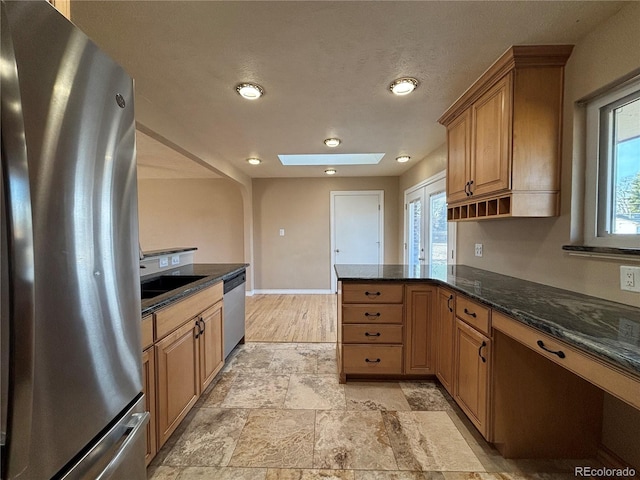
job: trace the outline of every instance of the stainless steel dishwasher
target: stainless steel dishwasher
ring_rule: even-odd
[[[245,294],[246,272],[247,271],[243,270],[223,280],[224,298],[224,353],[225,359],[229,354],[239,343],[244,343],[245,329]]]

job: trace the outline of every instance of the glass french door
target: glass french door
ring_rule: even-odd
[[[429,195],[429,216],[426,220],[429,230],[428,253],[428,263],[431,269],[430,273],[435,276],[446,274],[446,267],[448,260],[448,232],[446,202],[446,191],[440,191]]]
[[[455,225],[448,225],[446,218],[446,201],[445,182],[443,178],[411,190],[405,194],[406,213],[405,250],[405,263],[414,268],[428,266],[430,274],[434,276],[446,275],[446,265],[455,259]]]
[[[424,214],[424,189],[422,188],[409,194],[407,198],[407,221],[408,227],[406,247],[406,251],[407,259],[406,263],[414,267],[424,264],[425,258],[425,246]]]

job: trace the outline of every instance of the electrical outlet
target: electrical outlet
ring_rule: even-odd
[[[475,256],[478,257],[482,257],[483,255],[483,246],[484,245],[476,243],[478,244],[475,244]]]
[[[285,230],[284,228],[280,228],[279,230],[279,234],[280,236],[284,236],[285,234]]]
[[[168,257],[161,257],[159,260],[159,266],[160,268],[167,267],[169,263],[169,261]]]
[[[178,255],[173,255],[171,258],[171,265],[179,265],[180,263],[180,256]]]
[[[640,292],[640,267],[622,266],[620,268],[620,288],[623,290],[635,292]]]

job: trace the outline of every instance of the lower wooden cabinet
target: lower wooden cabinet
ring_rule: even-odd
[[[434,350],[434,334],[435,330],[433,322],[437,297],[437,287],[430,285],[419,284],[405,286],[405,302],[406,306],[405,323],[406,328],[405,345],[405,374],[434,374],[433,354]]]
[[[200,362],[199,376],[200,378],[200,392],[204,391],[224,365],[224,352],[222,339],[223,337],[223,303],[220,301],[213,306],[202,313],[197,321],[201,329],[199,330]]]
[[[454,353],[455,331],[455,296],[453,292],[442,288],[438,288],[437,311],[435,318],[435,372],[437,377],[448,392],[454,396],[453,384],[454,386]]]
[[[349,345],[345,344],[343,347],[343,366],[345,371],[352,374],[377,375],[400,375],[402,372],[402,353],[403,349],[402,345]]]
[[[147,466],[156,454],[158,449],[157,448],[156,415],[156,388],[155,375],[156,371],[155,366],[155,351],[153,346],[143,351],[142,357],[143,365],[143,393],[145,396],[145,408],[151,414],[147,426],[147,436],[145,460]]]
[[[454,399],[485,438],[489,440],[490,436],[489,427],[489,383],[491,340],[487,337],[468,325],[460,319],[456,319],[455,336],[455,352],[454,363],[455,367],[454,384]]]
[[[171,304],[143,318],[143,368],[144,382],[143,391],[146,397],[147,409],[151,414],[147,437],[147,465],[171,435],[224,365],[223,326],[223,294],[222,281]]]
[[[199,363],[199,345],[196,336],[198,331],[197,322],[190,321],[160,341],[155,346],[157,365],[157,376],[158,434],[158,449],[162,446],[184,418],[197,400],[200,392]]]

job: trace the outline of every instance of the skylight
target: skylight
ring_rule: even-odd
[[[371,165],[378,164],[386,153],[359,153],[357,154],[294,154],[278,155],[283,166],[297,166],[346,165]]]

